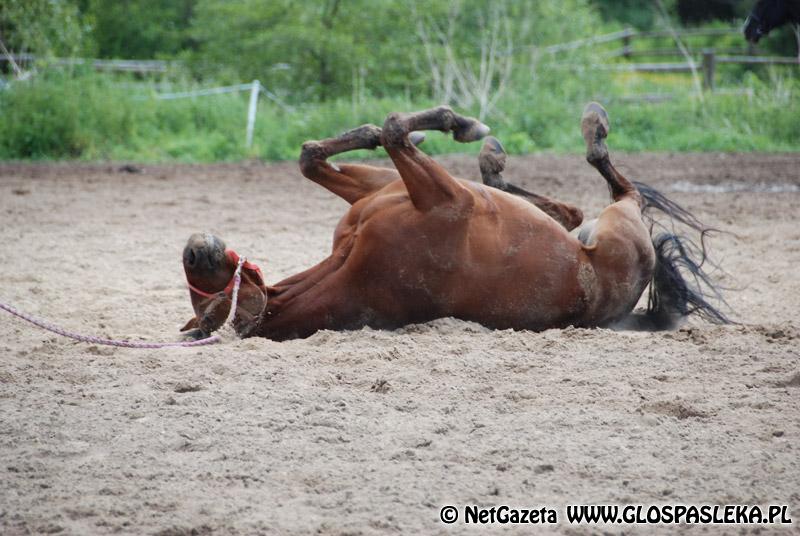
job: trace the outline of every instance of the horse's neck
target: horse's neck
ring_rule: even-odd
[[[791,24],[800,24],[800,0],[785,0],[787,6],[788,18],[788,22]]]

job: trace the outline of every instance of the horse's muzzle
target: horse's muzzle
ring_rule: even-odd
[[[209,233],[196,233],[190,237],[183,251],[183,262],[186,270],[196,273],[209,273],[218,270],[223,264],[225,257],[225,250],[226,246],[222,240]]]
[[[766,33],[761,26],[760,22],[751,16],[749,16],[745,21],[743,28],[744,35],[747,41],[756,44]]]

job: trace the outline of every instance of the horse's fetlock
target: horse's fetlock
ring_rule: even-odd
[[[371,124],[364,124],[342,134],[341,138],[346,138],[355,139],[365,144],[377,143],[381,134],[381,129],[375,125]]]
[[[316,141],[308,141],[302,145],[299,163],[301,171],[305,174],[309,172],[321,162],[326,160],[327,156],[325,149],[321,143]]]
[[[322,152],[323,151],[322,144],[317,141],[313,140],[311,141],[307,141],[302,144],[301,149],[301,155],[309,155]]]
[[[586,155],[586,159],[588,163],[594,167],[598,167],[602,163],[603,157],[596,152],[592,151]]]
[[[401,123],[403,116],[400,112],[390,112],[385,119],[384,130],[387,126],[391,127]]]
[[[380,139],[384,147],[391,146],[400,146],[404,144],[404,140],[409,130],[405,122],[402,114],[395,112],[388,115],[383,126]]]
[[[358,136],[360,141],[366,148],[373,149],[379,146],[383,129],[372,124],[366,124],[359,127],[355,132]]]

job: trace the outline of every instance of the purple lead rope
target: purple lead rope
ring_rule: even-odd
[[[169,342],[161,342],[153,343],[118,340],[80,334],[66,330],[43,320],[38,319],[0,301],[0,309],[4,310],[15,316],[53,333],[82,342],[94,344],[118,347],[155,349],[169,347],[191,347],[208,345],[220,342],[223,338],[217,334],[195,341]],[[238,293],[241,282],[241,270],[246,258],[240,256],[234,276],[234,285],[231,298],[231,307],[225,323],[230,323],[234,319],[238,298]]]

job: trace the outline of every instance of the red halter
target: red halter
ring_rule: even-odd
[[[189,283],[187,277],[187,284],[191,291],[206,298],[211,298],[216,296],[219,292],[223,292],[227,295],[230,295],[233,289],[235,277],[233,275],[231,279],[223,290],[213,293],[209,293],[201,290]],[[264,287],[264,282],[262,272],[258,266],[247,261],[242,264],[242,270],[249,270],[252,276],[256,280],[253,282],[260,287]],[[234,265],[238,265],[239,260],[239,256],[234,250],[226,250],[227,257],[232,261]]]

